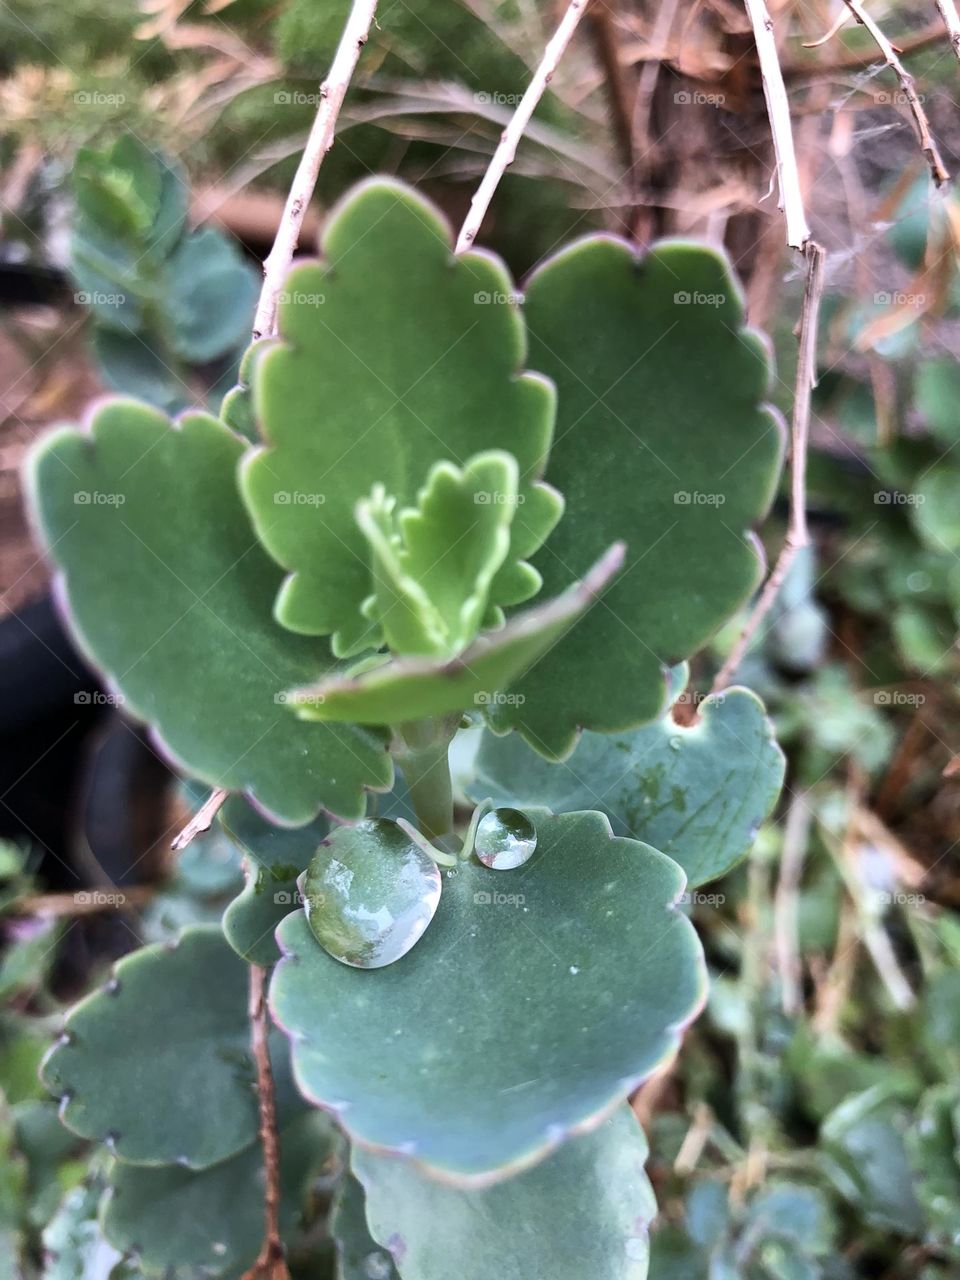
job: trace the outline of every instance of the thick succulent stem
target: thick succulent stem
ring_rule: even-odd
[[[449,765],[448,752],[459,718],[439,717],[404,724],[400,728],[400,744],[395,753],[397,761],[403,772],[420,830],[430,841],[440,841],[452,833],[454,817],[453,794]]]

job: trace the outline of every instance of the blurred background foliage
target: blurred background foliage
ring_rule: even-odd
[[[765,698],[790,764],[777,818],[760,831],[754,858],[691,902],[713,975],[710,1002],[675,1063],[641,1090],[634,1104],[648,1131],[661,1214],[653,1238],[652,1280],[948,1280],[960,1274],[960,874],[960,702],[957,691],[960,554],[960,204],[930,187],[903,103],[861,29],[847,26],[817,49],[835,8],[778,6],[777,27],[814,231],[829,252],[807,486],[813,545],[798,558],[739,677]],[[170,783],[142,734],[126,723],[57,629],[44,577],[22,522],[16,476],[23,450],[46,423],[76,416],[99,389],[132,390],[168,410],[217,401],[236,376],[265,252],[347,8],[345,0],[119,0],[63,6],[22,0],[0,8],[1,367],[0,505],[3,663],[0,866],[0,1278],[119,1280],[148,1273],[107,1246],[93,1217],[103,1167],[60,1124],[35,1075],[64,1005],[102,977],[112,957],[196,920],[217,920],[242,875],[231,845],[214,831],[173,859],[168,839],[202,796]],[[779,363],[771,398],[790,411],[801,284],[769,188],[772,159],[758,68],[741,8],[716,0],[704,5],[595,5],[502,183],[482,238],[522,274],[568,237],[601,228],[632,236],[697,235],[726,245],[739,269],[752,322],[770,332]],[[385,0],[323,174],[308,249],[328,203],[367,172],[393,172],[419,185],[455,219],[461,214],[560,11],[542,0]],[[949,168],[960,166],[959,69],[931,6],[885,2],[871,7],[916,77]],[[316,1280],[332,1273],[326,1225],[330,1180],[319,1179],[293,1252],[295,1273]],[[744,619],[734,620],[695,664],[691,689],[706,689]],[[782,500],[763,534],[775,556],[786,526]]]

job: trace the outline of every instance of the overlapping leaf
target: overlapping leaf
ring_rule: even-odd
[[[257,1144],[230,1159],[198,1172],[176,1167],[142,1168],[117,1163],[112,1170],[103,1216],[104,1234],[111,1243],[125,1251],[135,1250],[145,1274],[172,1280],[192,1280],[195,1275],[236,1277],[255,1261],[263,1236],[263,1152]],[[284,1233],[293,1227],[302,1213],[309,1179],[315,1176],[335,1149],[337,1139],[329,1123],[315,1113],[301,1118],[280,1133],[280,1225]]]
[[[231,796],[220,811],[219,821],[226,834],[243,853],[248,863],[247,882],[243,890],[227,907],[222,920],[223,933],[231,947],[248,962],[267,967],[280,957],[274,937],[276,926],[298,903],[297,878],[307,866],[327,832],[328,824],[323,817],[301,828],[286,830],[270,824],[247,802],[238,796]]]
[[[513,617],[501,630],[482,634],[473,644],[450,660],[399,658],[362,670],[359,674],[334,676],[313,686],[295,690],[290,695],[301,717],[321,721],[378,725],[442,715],[473,706],[488,708],[498,702],[498,691],[504,689],[553,647],[578,619],[593,607],[623,564],[623,545],[613,545],[587,573],[584,579],[550,602],[536,605]]]
[[[773,493],[782,453],[782,427],[761,402],[768,389],[770,361],[758,336],[744,328],[741,297],[724,258],[711,250],[684,243],[664,243],[639,261],[626,243],[596,237],[563,251],[532,276],[523,306],[531,338],[530,365],[554,379],[558,389],[557,427],[546,476],[566,497],[565,516],[534,561],[551,596],[572,580],[616,537],[628,546],[627,567],[607,598],[514,687],[519,698],[491,709],[496,728],[518,727],[536,750],[559,759],[572,750],[579,727],[618,732],[651,720],[665,708],[665,667],[689,656],[749,597],[761,574],[761,561],[748,530],[766,512]]]
[[[669,714],[650,725],[621,736],[585,732],[568,761],[552,764],[530,749],[517,734],[500,739],[485,733],[477,759],[473,796],[478,801],[489,796],[497,805],[546,806],[557,812],[596,807],[607,815],[615,833],[647,842],[675,860],[685,871],[692,888],[722,875],[748,852],[761,822],[771,811],[783,781],[784,759],[759,699],[743,688],[707,698],[700,706],[698,719],[692,726],[679,726]]]
[[[522,868],[507,874],[467,862],[445,878],[438,912],[420,942],[396,964],[373,972],[351,969],[330,958],[315,941],[302,914],[290,915],[277,930],[284,958],[275,971],[270,998],[275,1017],[291,1038],[295,1077],[307,1096],[335,1112],[353,1139],[373,1148],[403,1152],[450,1182],[487,1185],[544,1156],[573,1131],[591,1127],[675,1049],[681,1028],[702,1000],[704,977],[700,948],[690,923],[672,906],[684,885],[683,873],[670,859],[635,841],[612,837],[607,820],[597,812],[538,817],[538,853]]]
[[[389,647],[398,654],[453,656],[475,638],[486,615],[491,584],[510,548],[510,527],[517,505],[519,476],[515,459],[501,450],[476,455],[461,469],[450,463],[437,463],[431,470],[414,507],[397,510],[396,500],[377,483],[370,497],[357,504],[357,520],[370,545],[375,593],[364,603],[363,612],[380,627]]]
[[[404,1280],[448,1280],[452,1257],[460,1280],[527,1280],[541,1276],[556,1280],[647,1280],[647,1229],[657,1210],[652,1190],[643,1168],[648,1148],[640,1126],[625,1103],[593,1133],[574,1138],[541,1163],[507,1181],[479,1191],[452,1188],[422,1174],[407,1161],[382,1157],[355,1147],[352,1155],[353,1170],[366,1190],[366,1218],[374,1239],[390,1250]]]
[[[242,1151],[257,1135],[257,1111],[246,1008],[247,966],[226,945],[218,927],[200,926],[186,929],[176,946],[148,946],[120,961],[108,985],[76,1004],[66,1019],[66,1031],[45,1060],[41,1073],[46,1086],[61,1098],[61,1118],[80,1136],[107,1143],[119,1160],[142,1165],[180,1164],[184,1169],[203,1169]]]
[[[493,586],[492,603],[517,604],[537,588],[538,576],[515,565],[538,547],[560,514],[556,495],[538,485],[553,432],[553,389],[540,377],[520,373],[526,354],[524,330],[507,271],[489,255],[474,253],[452,257],[450,228],[421,197],[397,183],[377,179],[355,189],[327,222],[321,262],[296,265],[287,278],[278,317],[281,342],[254,363],[253,388],[257,418],[268,447],[244,467],[244,493],[263,544],[290,573],[276,606],[279,619],[295,632],[332,634],[335,653],[356,653],[378,637],[359,611],[371,588],[367,546],[354,518],[354,507],[379,482],[403,507],[412,505],[434,462],[461,464],[485,449],[503,449],[519,462],[522,498],[513,524],[511,552]]]
[[[244,446],[216,419],[195,413],[175,427],[159,413],[128,401],[114,401],[98,411],[89,437],[71,428],[50,435],[34,454],[31,479],[33,502],[49,551],[65,574],[66,595],[76,636],[124,697],[126,710],[152,722],[170,754],[189,772],[211,785],[246,791],[281,822],[306,823],[322,806],[347,818],[362,815],[364,789],[389,786],[392,770],[381,739],[362,728],[299,724],[283,704],[283,690],[332,668],[326,643],[294,636],[274,623],[270,613],[280,574],[256,542],[237,492],[234,472]]]

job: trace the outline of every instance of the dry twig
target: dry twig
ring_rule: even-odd
[[[251,1043],[256,1069],[260,1122],[260,1136],[264,1154],[265,1182],[264,1206],[265,1216],[265,1232],[260,1254],[254,1264],[246,1273],[242,1280],[290,1280],[279,1229],[280,1189],[279,1143],[277,1134],[274,1084],[268,1046],[269,1025],[265,996],[266,969],[256,964],[250,966],[249,1013],[251,1028]]]
[[[354,0],[327,78],[320,87],[318,108],[287,198],[283,214],[272,249],[264,263],[264,281],[254,320],[253,339],[271,335],[275,329],[278,295],[298,244],[302,222],[314,189],[323,158],[333,145],[338,114],[374,17],[377,0]]]
[[[193,817],[174,839],[171,846],[173,850],[179,851],[185,848],[199,835],[209,830],[215,817],[230,793],[224,789],[215,789]]]
[[[928,120],[916,88],[914,77],[906,70],[893,46],[875,20],[868,14],[860,0],[843,0],[857,20],[871,35],[886,64],[897,76],[913,118],[920,146],[929,166],[934,181],[938,187],[949,181],[949,176],[935,141],[930,132]]]
[[[500,141],[483,178],[471,201],[471,205],[457,240],[456,253],[462,253],[472,245],[501,178],[513,160],[521,138],[530,119],[552,78],[590,0],[571,0],[555,33],[547,45],[542,59],[513,115],[503,132]]]
[[[936,0],[937,6],[949,34],[950,42],[956,56],[960,61],[960,18],[953,0]]]

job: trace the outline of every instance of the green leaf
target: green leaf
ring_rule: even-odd
[[[543,1162],[505,1182],[478,1191],[452,1188],[423,1175],[406,1161],[382,1157],[354,1147],[351,1165],[366,1191],[366,1214],[372,1236],[391,1252],[404,1280],[448,1280],[451,1259],[456,1258],[459,1280],[527,1280],[541,1276],[556,1280],[642,1280],[647,1276],[647,1229],[657,1210],[652,1189],[644,1171],[648,1144],[629,1106],[623,1103],[596,1131],[570,1140]]]
[[[955,554],[960,550],[960,472],[949,459],[933,465],[920,474],[914,485],[913,501],[910,512],[913,523],[922,541],[933,550]]]
[[[382,1249],[371,1236],[367,1222],[363,1186],[352,1174],[345,1173],[338,1185],[330,1222],[330,1229],[336,1241],[338,1262],[338,1280],[371,1280],[371,1276],[384,1280],[401,1280],[388,1252]]]
[[[905,1135],[907,1157],[913,1172],[917,1197],[927,1219],[930,1238],[956,1260],[960,1262],[960,1133],[958,1129],[960,1098],[955,1084],[938,1086],[928,1089],[921,1099],[917,1116]]]
[[[930,432],[943,444],[950,447],[960,441],[960,372],[956,360],[949,357],[923,361],[917,368],[915,396],[916,405]]]
[[[93,348],[104,381],[108,387],[119,392],[137,396],[165,412],[173,413],[184,408],[191,395],[190,389],[149,344],[147,339],[134,332],[113,328],[96,328],[93,335]]]
[[[213,228],[204,228],[183,238],[167,262],[163,304],[172,348],[194,364],[205,363],[243,346],[249,337],[259,286],[255,271],[243,258],[236,245]]]
[[[363,815],[363,787],[388,788],[393,772],[381,738],[360,728],[298,724],[282,703],[285,689],[332,667],[325,643],[296,637],[275,624],[269,613],[280,575],[258,545],[237,494],[234,472],[244,446],[224,425],[205,415],[192,414],[175,427],[157,412],[130,401],[114,401],[94,415],[90,436],[68,428],[50,435],[34,452],[29,480],[33,507],[49,551],[63,572],[72,625],[84,651],[102,667],[123,698],[126,711],[151,721],[164,747],[178,765],[210,785],[245,791],[279,821],[294,824],[310,821],[321,806],[350,819]]]
[[[761,822],[769,815],[782,787],[785,763],[760,700],[746,689],[735,689],[708,698],[700,705],[698,722],[688,727],[677,725],[670,714],[646,727],[625,735],[584,734],[569,761],[552,764],[542,759],[516,735],[498,739],[487,732],[481,742],[471,794],[477,801],[489,796],[497,805],[545,806],[557,812],[594,808],[606,813],[616,834],[642,840],[668,855],[685,870],[691,888],[723,875],[748,852]]]
[[[412,506],[433,464],[445,460],[461,466],[480,451],[502,448],[518,460],[523,498],[515,514],[510,565],[536,550],[560,514],[556,496],[537,486],[550,444],[554,403],[553,389],[539,376],[520,373],[526,354],[524,329],[506,269],[488,254],[452,255],[450,227],[427,202],[400,184],[380,179],[357,186],[328,220],[323,242],[324,260],[295,266],[287,278],[278,318],[282,342],[264,353],[253,369],[254,403],[267,448],[247,462],[242,477],[244,494],[263,544],[290,573],[277,603],[277,618],[296,632],[333,635],[334,653],[348,655],[377,641],[359,610],[371,589],[366,542],[354,518],[354,507],[379,481],[401,506]],[[493,603],[517,603],[536,591],[537,577],[520,569],[527,588],[518,594],[518,574],[504,565],[505,591],[494,586]]]
[[[119,1160],[146,1165],[178,1164],[191,1169],[204,1169],[242,1150],[257,1137],[257,1115],[253,1066],[250,1060],[246,965],[226,946],[218,927],[200,926],[185,930],[176,946],[149,946],[119,961],[108,985],[79,1002],[66,1017],[65,1032],[45,1060],[41,1073],[46,1086],[61,1098],[61,1118],[72,1131],[85,1138],[107,1142]]]
[[[231,796],[220,811],[219,820],[223,829],[248,860],[249,872],[245,888],[225,909],[222,925],[227,942],[239,955],[250,963],[268,967],[280,957],[273,934],[279,922],[299,904],[297,877],[305,870],[320,843],[327,835],[328,823],[323,817],[304,827],[290,830],[279,828],[266,821],[250,804],[238,796]]]
[[[199,1172],[176,1167],[140,1168],[115,1163],[103,1215],[105,1237],[123,1251],[135,1250],[145,1270],[172,1280],[192,1280],[200,1267],[203,1275],[236,1277],[256,1260],[264,1233],[263,1153],[258,1143],[232,1158]],[[288,1233],[302,1214],[308,1186],[335,1149],[337,1138],[326,1120],[314,1112],[280,1132],[281,1230]]]
[[[395,497],[387,495],[382,485],[375,485],[371,497],[357,503],[357,520],[371,547],[375,593],[364,602],[363,611],[379,628],[394,653],[450,657],[461,651],[478,633],[486,613],[491,583],[509,552],[510,527],[517,504],[519,476],[515,459],[501,450],[475,455],[462,470],[450,463],[435,463],[417,497],[417,506],[398,510]]]
[[[921,1233],[924,1223],[923,1213],[917,1199],[904,1141],[908,1115],[884,1085],[878,1085],[847,1099],[828,1116],[821,1127],[821,1146],[834,1163],[829,1170],[838,1189],[853,1205],[868,1223],[882,1230],[913,1236]]]
[[[761,577],[761,559],[748,528],[765,514],[774,493],[783,447],[783,429],[772,411],[761,404],[770,380],[769,356],[756,334],[743,328],[743,303],[725,258],[706,248],[667,242],[638,261],[628,244],[606,237],[586,240],[561,253],[536,272],[526,291],[525,312],[531,337],[531,365],[554,379],[558,389],[557,428],[545,478],[566,496],[565,517],[534,561],[551,596],[568,584],[613,540],[623,538],[628,548],[625,570],[604,601],[514,687],[524,699],[494,707],[494,728],[519,728],[534,749],[559,759],[571,752],[580,728],[620,732],[655,718],[665,709],[665,668],[692,655],[749,597]]]
[[[42,1234],[44,1261],[43,1280],[109,1280],[113,1268],[121,1259],[121,1253],[105,1240],[98,1219],[98,1212],[104,1189],[101,1179],[97,1176],[86,1183],[71,1189]]]
[[[361,725],[391,724],[446,714],[472,706],[483,707],[486,712],[496,705],[495,692],[507,687],[551,649],[569,628],[596,603],[623,562],[623,546],[615,544],[585,575],[584,579],[550,602],[535,606],[515,616],[501,630],[482,634],[471,646],[452,659],[397,658],[352,675],[334,676],[318,684],[291,691],[290,699],[301,718],[330,722],[354,722]]]
[[[703,1001],[704,973],[700,947],[689,921],[672,906],[683,887],[683,874],[668,858],[637,842],[612,837],[606,818],[596,812],[557,817],[537,815],[538,845],[536,856],[517,871],[497,872],[469,862],[444,877],[440,906],[419,944],[394,965],[372,972],[342,966],[321,950],[302,915],[288,916],[277,932],[284,958],[276,969],[270,993],[274,1017],[291,1038],[295,1076],[305,1095],[335,1112],[351,1137],[365,1146],[407,1154],[448,1182],[485,1186],[545,1156],[573,1131],[588,1130],[675,1051],[681,1029]]]

